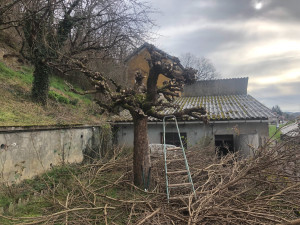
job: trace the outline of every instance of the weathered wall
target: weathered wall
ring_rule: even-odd
[[[222,95],[236,95],[247,94],[248,78],[231,78],[233,79],[229,79],[209,80],[199,81],[191,85],[187,85],[184,87],[183,96],[187,97],[200,96]]]
[[[264,141],[265,140],[260,140],[258,134],[251,134],[245,135],[247,134],[242,134],[238,136],[236,140],[236,144],[241,153],[241,155],[245,157],[248,156],[253,156],[256,150],[257,150],[261,143],[259,143]]]
[[[83,161],[84,157],[84,153],[90,153],[91,149],[98,150],[101,148],[101,144],[100,136],[102,132],[101,127],[87,127],[65,128],[67,127],[59,128],[40,127],[38,128],[14,128],[6,129],[0,128],[0,144],[2,148],[0,150],[0,173],[1,181],[9,183],[18,182],[21,180],[30,178],[47,170],[53,166],[65,163],[79,163]]]
[[[249,155],[250,150],[248,144],[258,147],[260,145],[268,138],[268,123],[266,122],[257,121],[253,122],[249,121],[241,121],[237,122],[212,122],[208,125],[204,125],[202,122],[194,123],[188,123],[190,122],[183,123],[179,123],[180,132],[183,132],[187,134],[188,144],[187,142],[188,147],[198,145],[214,143],[214,135],[233,135],[234,139],[235,146],[235,150],[241,150],[243,155]],[[117,143],[120,145],[124,145],[128,147],[133,147],[133,124],[128,124],[120,125],[119,123],[117,134]],[[162,123],[149,123],[148,126],[149,143],[161,143],[161,134],[163,131],[163,127]],[[177,132],[175,125],[168,125],[165,132]]]

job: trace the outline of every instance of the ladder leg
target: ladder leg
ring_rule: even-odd
[[[166,147],[165,134],[166,133],[165,130],[166,126],[165,121],[166,123],[165,118],[164,116],[163,121],[163,139],[164,147],[163,151],[164,155],[165,167],[165,173],[166,181],[166,185],[167,199],[169,204],[169,197],[170,199],[169,193],[168,182],[167,167],[166,155],[167,155],[166,151]]]
[[[191,188],[195,197],[196,197],[196,194],[190,171],[186,156],[183,144],[181,138],[181,136],[179,128],[176,117],[173,115],[169,116],[165,116],[163,119],[163,138],[164,148],[163,148],[165,164],[165,169],[166,185],[166,189],[168,202],[169,204],[170,196],[170,191],[169,187],[175,187],[186,186],[187,184],[191,185]],[[182,151],[182,153],[184,158],[183,158],[185,165],[188,177],[189,183],[175,184],[169,184],[168,178],[167,161],[167,156],[166,139],[165,134],[166,136],[166,119],[168,118],[173,118],[176,126],[179,139]],[[172,174],[172,172],[169,173]]]
[[[184,148],[181,137],[179,128],[176,117],[174,116],[176,126],[179,137],[180,142],[183,153],[184,159],[185,161],[185,165],[188,172],[188,175],[189,181],[192,185],[192,190],[196,198],[196,194],[194,186],[191,175],[189,167],[186,156]]]

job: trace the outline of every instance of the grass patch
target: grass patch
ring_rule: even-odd
[[[28,202],[27,204],[21,205],[16,208],[14,216],[19,217],[34,217],[41,216],[43,213],[45,208],[50,207],[51,207],[51,204],[44,199],[42,198],[38,198],[38,199]]]
[[[27,85],[32,83],[33,79],[32,72],[33,74],[33,68],[24,66],[21,71],[15,71],[7,67],[1,61],[0,64],[0,79],[4,82],[14,81],[22,84],[27,84]]]
[[[50,90],[49,93],[49,95],[48,95],[50,99],[54,100],[54,101],[66,104],[70,104],[70,100],[62,95],[52,90]]]
[[[280,129],[278,130],[277,131],[276,125],[269,125],[269,137],[271,138],[278,139],[279,141],[281,133]],[[280,125],[279,128],[280,128],[284,125]]]
[[[68,166],[55,167],[40,176],[39,176],[34,179],[25,180],[24,183],[31,188],[28,189],[31,189],[36,192],[40,192],[48,188],[54,188],[55,186],[56,185],[60,183],[67,186],[67,185],[73,177],[74,176],[78,175],[79,171],[78,172],[78,167],[73,167],[70,165],[66,165]],[[22,193],[25,194],[26,196],[26,193]]]
[[[269,125],[269,135],[270,139],[272,137],[278,138],[279,135],[280,137],[280,131],[277,131],[276,125]],[[276,132],[276,136],[274,136],[275,134]]]
[[[69,89],[62,78],[53,76],[50,79],[50,83],[51,87],[59,91],[57,94],[62,93],[69,98],[71,98],[70,103],[74,105],[72,102],[81,100],[82,101],[86,104],[90,104],[92,103],[92,99],[91,95],[79,95],[71,91],[69,91]],[[82,91],[81,89],[75,86],[74,88],[78,91]]]
[[[0,62],[0,81],[2,84],[0,87],[0,126],[22,126],[45,125],[78,124],[90,124],[101,123],[102,119],[97,112],[98,107],[92,100],[92,96],[84,96],[76,94],[70,91],[62,78],[51,76],[50,81],[49,101],[47,107],[42,106],[31,101],[31,90],[33,78],[33,68],[28,66],[22,67],[19,71],[15,71],[9,68]]]
[[[6,195],[0,195],[0,207],[8,207],[9,205],[12,200]]]

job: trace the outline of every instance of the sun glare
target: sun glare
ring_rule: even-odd
[[[261,1],[259,1],[255,3],[255,8],[256,10],[260,10],[261,9],[263,5]]]

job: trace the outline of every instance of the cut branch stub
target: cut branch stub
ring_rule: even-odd
[[[146,88],[144,84],[143,85],[143,80],[145,77],[141,72],[137,71],[135,75],[135,81],[134,90],[138,92],[139,93],[144,93],[146,92]]]

